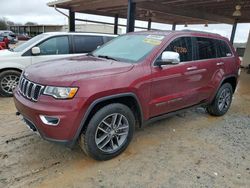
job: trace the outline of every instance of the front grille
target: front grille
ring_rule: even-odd
[[[43,90],[44,86],[40,85],[30,81],[23,76],[20,78],[19,85],[19,92],[26,98],[32,101],[37,101],[39,96],[41,95]]]

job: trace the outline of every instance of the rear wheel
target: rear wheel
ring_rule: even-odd
[[[207,111],[212,115],[217,116],[221,116],[225,114],[229,109],[232,101],[233,91],[231,84],[227,83],[226,83],[221,86],[221,87],[218,91],[215,98],[211,104],[207,107]]]
[[[13,70],[8,70],[0,73],[0,95],[5,97],[9,97],[13,96],[13,92],[16,87],[17,87],[21,73],[17,71]]]
[[[79,142],[80,146],[86,154],[92,157],[97,160],[108,160],[113,158],[121,153],[126,149],[130,142],[133,136],[135,124],[135,118],[131,110],[126,106],[122,104],[117,103],[111,104],[106,106],[101,109],[93,116],[88,125],[85,131],[81,134]]]

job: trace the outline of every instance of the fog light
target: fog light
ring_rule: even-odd
[[[59,124],[60,120],[59,118],[55,117],[48,116],[40,115],[40,118],[43,123],[47,125],[53,126],[57,126]]]

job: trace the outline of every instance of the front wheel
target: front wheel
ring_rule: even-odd
[[[88,155],[92,157],[97,160],[108,160],[113,158],[121,153],[126,149],[130,142],[133,136],[135,124],[135,118],[130,108],[122,104],[118,103],[114,103],[106,106],[100,109],[92,118],[89,123],[87,127],[80,136],[79,142],[80,146],[84,151]]]
[[[13,96],[13,92],[16,87],[17,87],[21,73],[17,71],[13,70],[8,70],[0,73],[0,95],[5,97],[9,97]]]
[[[215,97],[215,98],[211,104],[207,107],[207,111],[212,115],[217,116],[221,116],[225,114],[229,109],[232,101],[233,91],[231,84],[227,83],[226,83],[221,86],[221,87],[218,91]]]

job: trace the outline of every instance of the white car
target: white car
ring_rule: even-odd
[[[24,43],[13,49],[5,50],[0,50],[0,95],[8,97],[12,95],[14,89],[17,85],[19,80],[20,75],[23,69],[32,64],[53,59],[69,57],[82,55],[90,52],[94,50],[99,46],[100,46],[116,37],[116,35],[103,34],[91,33],[72,33],[53,32],[49,33],[45,33],[37,36]]]

